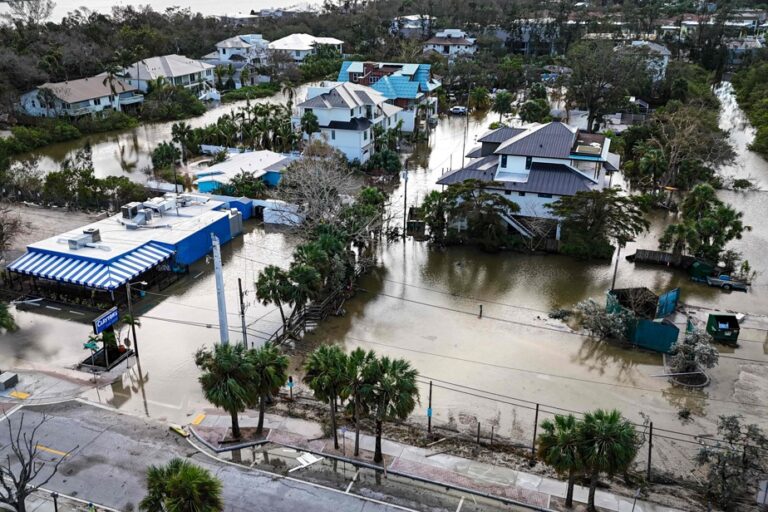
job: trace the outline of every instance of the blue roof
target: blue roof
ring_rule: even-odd
[[[61,253],[53,253],[31,250],[8,266],[8,270],[23,274],[56,281],[60,281],[99,289],[114,290],[135,277],[170,257],[175,251],[156,243],[150,242],[135,250],[116,258],[109,262],[100,262],[71,256]]]
[[[421,92],[430,92],[440,85],[430,81],[431,65],[425,64],[381,63],[390,66],[401,66],[402,69],[382,78],[370,86],[389,99],[403,98],[408,99],[416,99]],[[349,68],[354,64],[364,64],[357,61],[343,61],[337,80],[344,83],[350,81],[349,74]]]

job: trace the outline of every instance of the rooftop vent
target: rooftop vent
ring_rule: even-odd
[[[83,234],[87,235],[90,237],[90,241],[95,243],[101,241],[101,238],[99,229],[93,228],[89,228],[84,230],[83,229]]]

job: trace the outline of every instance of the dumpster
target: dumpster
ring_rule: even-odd
[[[712,337],[715,341],[723,343],[737,344],[740,330],[739,322],[735,315],[729,314],[714,313],[709,315],[707,323],[706,330]]]

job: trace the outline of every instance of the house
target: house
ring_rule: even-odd
[[[730,40],[725,43],[728,51],[728,64],[734,66],[741,64],[754,56],[764,48],[764,44],[758,38],[752,37],[743,38]]]
[[[297,116],[293,118],[294,126],[300,129],[301,117],[310,111],[317,117],[321,136],[328,144],[344,153],[350,161],[355,160],[365,163],[374,153],[374,128],[378,126],[385,130],[396,127],[403,109],[388,102],[386,97],[370,87],[347,82],[323,82],[318,86],[308,88],[306,100],[297,105]]]
[[[560,31],[557,23],[551,18],[540,18],[536,19],[518,19],[513,21],[509,30],[510,34],[507,43],[512,52],[528,55],[548,54],[552,55],[556,53],[556,44],[559,38]]]
[[[664,79],[670,59],[671,53],[666,47],[660,44],[642,40],[631,41],[631,48],[636,49],[646,54],[647,67],[654,82],[659,82]]]
[[[423,52],[428,53],[433,52],[445,57],[452,62],[456,57],[473,55],[477,51],[476,39],[468,37],[467,33],[459,29],[447,29],[438,32],[423,44]]]
[[[501,127],[486,134],[477,140],[481,145],[473,149],[467,156],[470,160],[467,166],[445,174],[436,182],[441,185],[451,185],[472,179],[487,183],[491,191],[503,195],[520,206],[520,211],[512,218],[505,219],[508,225],[527,238],[534,234],[529,227],[533,219],[549,219],[555,228],[548,235],[560,240],[560,226],[558,220],[546,206],[564,196],[571,196],[581,191],[599,190],[605,187],[606,176],[617,169],[608,159],[618,162],[618,156],[609,153],[610,139],[602,135],[586,133],[560,122],[542,123],[525,128],[513,127]]]
[[[345,61],[342,65],[338,77],[338,81],[352,83],[369,86],[384,96],[390,103],[403,109],[401,115],[403,132],[414,132],[418,119],[427,119],[431,116],[437,114],[437,98],[435,92],[442,84],[432,77],[430,64],[385,63],[379,62]]]
[[[268,61],[268,49],[269,41],[263,39],[262,34],[245,34],[231,37],[215,44],[216,51],[203,57],[202,60],[221,65],[226,65],[231,63],[238,67],[248,64],[266,64]]]
[[[213,233],[223,245],[242,232],[242,214],[229,203],[199,195],[171,193],[142,202],[134,202],[122,206],[120,213],[76,229],[28,245],[26,253],[8,265],[7,272],[10,286],[33,297],[43,297],[53,294],[58,298],[73,297],[84,303],[103,308],[121,302],[126,296],[125,285],[133,281],[147,281],[150,286],[156,283],[172,281],[177,273],[185,273],[191,264],[205,257],[211,250]]]
[[[400,16],[393,18],[390,29],[391,34],[410,39],[419,39],[426,38],[431,32],[431,28],[437,18],[422,14],[410,15]]]
[[[279,183],[282,171],[296,157],[265,150],[239,153],[230,153],[225,161],[213,165],[209,167],[199,166],[195,172],[195,182],[199,191],[205,193],[215,192],[230,182],[232,178],[241,173],[246,172],[252,173],[253,177],[261,180],[269,186],[274,187]]]
[[[180,55],[172,54],[164,56],[148,58],[137,62],[121,71],[120,76],[126,82],[144,92],[148,90],[149,82],[163,78],[169,85],[181,86],[198,91],[207,89],[214,81],[214,65],[198,60],[191,59]]]
[[[122,111],[135,106],[143,102],[143,95],[139,94],[136,87],[124,81],[114,78],[110,79],[105,75],[64,82],[42,84],[33,90],[21,96],[20,101],[21,110],[28,115],[38,117],[49,117],[66,116],[75,117],[95,114],[108,111]]]
[[[279,52],[292,58],[294,62],[299,63],[303,61],[307,56],[315,53],[320,46],[328,46],[333,47],[340,55],[342,52],[343,41],[330,37],[317,37],[305,33],[293,34],[269,43],[268,47],[271,52]]]

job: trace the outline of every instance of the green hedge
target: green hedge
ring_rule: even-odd
[[[271,82],[252,86],[245,86],[239,89],[224,92],[222,95],[221,101],[225,103],[250,99],[257,99],[271,96],[280,91],[280,84]]]

